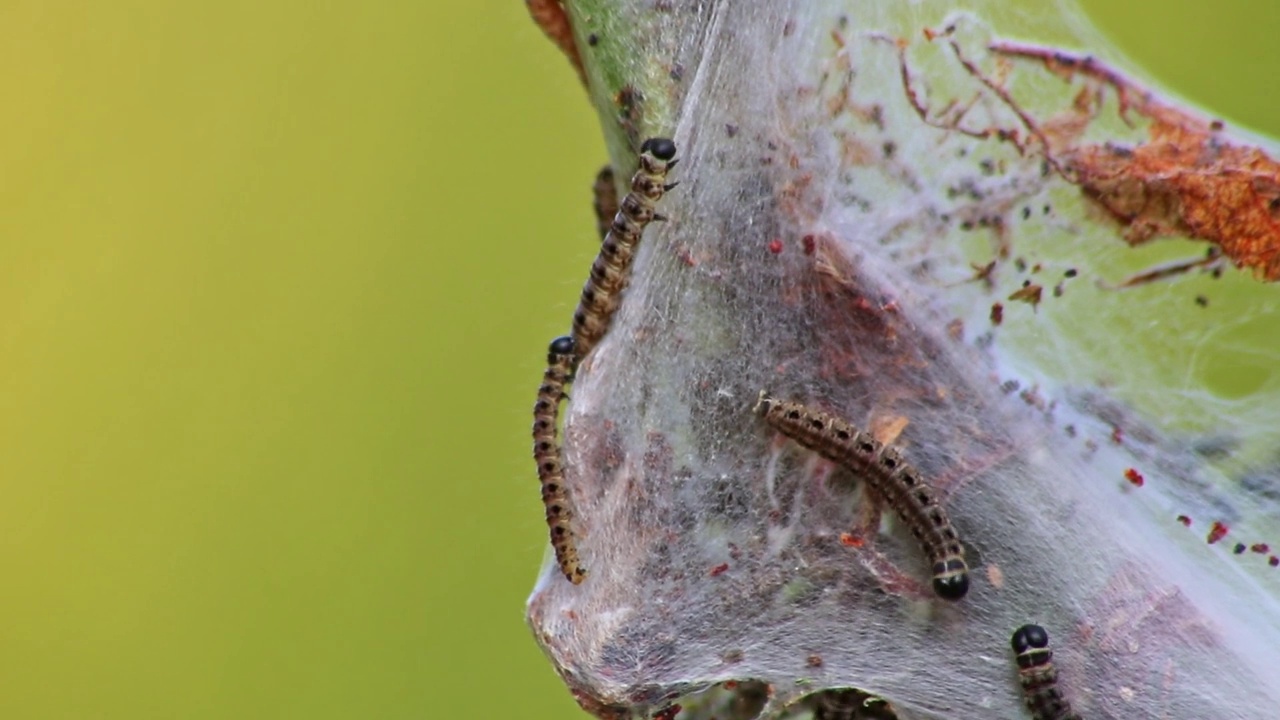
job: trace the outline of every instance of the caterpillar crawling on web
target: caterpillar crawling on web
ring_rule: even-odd
[[[560,444],[557,438],[557,426],[560,402],[565,398],[564,385],[570,381],[575,354],[572,338],[565,336],[552,340],[548,352],[548,365],[538,392],[534,408],[533,441],[533,455],[538,469],[550,538],[560,570],[571,583],[580,584],[588,571],[580,564],[575,535],[571,524],[574,514],[570,497],[565,487]]]
[[[650,138],[641,145],[638,169],[631,181],[631,190],[623,199],[604,237],[573,319],[572,336],[555,338],[549,348],[548,363],[534,408],[533,453],[542,487],[542,496],[552,544],[561,573],[573,584],[581,583],[587,574],[579,559],[572,523],[574,512],[564,478],[560,444],[557,437],[559,405],[566,396],[564,389],[571,379],[581,358],[585,357],[607,331],[617,307],[620,294],[627,284],[631,262],[645,226],[656,219],[663,219],[655,211],[655,203],[675,185],[666,183],[666,174],[676,163],[674,142],[663,138]],[[606,167],[597,178],[594,189],[597,215],[614,202],[611,189],[612,171]]]
[[[884,446],[871,436],[844,420],[827,413],[812,410],[797,402],[777,400],[762,390],[754,410],[772,427],[804,447],[836,463],[843,465],[864,479],[870,489],[892,507],[921,545],[932,565],[934,594],[945,600],[959,600],[965,596],[969,587],[968,567],[965,562],[963,545],[933,489],[914,466],[907,462],[896,448]]]
[[[1031,623],[1016,629],[1011,638],[1011,645],[1016,657],[1020,682],[1026,704],[1035,720],[1081,720],[1057,687],[1057,671],[1052,661],[1052,653],[1047,632],[1043,627]]]
[[[629,280],[631,263],[645,227],[652,221],[666,219],[655,211],[656,204],[676,183],[666,183],[666,175],[678,162],[675,158],[676,146],[670,139],[650,137],[641,144],[639,159],[639,168],[632,178],[630,192],[623,198],[604,238],[598,255],[593,264],[573,318],[572,335],[576,360],[573,367],[592,350],[608,330],[620,299],[620,295]]]

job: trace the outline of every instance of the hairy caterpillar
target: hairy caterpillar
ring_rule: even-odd
[[[560,401],[565,398],[564,385],[570,381],[575,354],[573,339],[564,335],[551,341],[548,352],[548,365],[534,405],[533,453],[542,487],[542,494],[551,541],[560,570],[571,583],[578,584],[587,576],[587,570],[580,564],[574,534],[571,524],[574,513],[564,481],[560,444],[557,439],[557,425]]]
[[[871,436],[843,420],[829,414],[809,409],[797,402],[781,401],[762,391],[754,410],[772,427],[803,446],[834,462],[842,464],[863,478],[870,488],[893,508],[921,545],[932,566],[932,588],[939,598],[959,601],[969,589],[968,569],[963,557],[964,550],[956,532],[931,486],[926,483],[917,469],[907,462],[896,448],[883,446]]]
[[[676,186],[665,182],[667,172],[676,165],[676,146],[670,139],[650,138],[641,145],[638,169],[631,181],[631,190],[623,199],[604,239],[599,253],[592,267],[573,318],[572,332],[576,360],[574,366],[591,351],[608,330],[619,301],[619,295],[627,284],[631,263],[644,229],[651,221],[665,219],[655,212],[655,204],[669,190]]]
[[[1068,702],[1057,687],[1057,672],[1052,660],[1052,653],[1047,632],[1040,625],[1028,624],[1017,629],[1012,635],[1011,646],[1016,655],[1019,677],[1026,704],[1035,720],[1081,720],[1080,716],[1073,712]]]

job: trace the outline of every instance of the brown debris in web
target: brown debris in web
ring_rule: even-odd
[[[894,45],[898,57],[903,88],[910,107],[924,124],[982,140],[992,139],[1012,145],[1021,156],[1041,156],[1045,169],[1079,187],[1083,195],[1121,224],[1125,241],[1133,247],[1159,237],[1182,237],[1209,242],[1217,253],[1265,281],[1280,281],[1280,163],[1261,149],[1228,138],[1221,121],[1204,119],[1168,103],[1092,57],[1044,47],[1001,41],[986,43],[986,49],[998,59],[993,72],[986,71],[960,47],[953,24],[942,30],[924,29],[925,41],[946,43],[961,68],[1016,117],[1016,127],[988,126],[969,118],[982,92],[966,100],[954,99],[941,109],[932,109],[924,102],[907,62],[907,42],[874,33],[869,38]],[[1015,99],[1009,87],[1016,61],[1035,62],[1063,81],[1086,80],[1062,110],[1041,120]],[[1116,95],[1116,116],[1131,129],[1145,123],[1146,138],[1132,143],[1084,141],[1085,135],[1099,123],[1108,88]],[[1172,276],[1173,272],[1154,272],[1151,281]],[[1209,260],[1186,268],[1210,266]]]
[[[1157,122],[1151,126],[1152,140],[1130,151],[1104,146],[1084,146],[1068,158],[1069,167],[1077,174],[1083,191],[1126,225],[1125,240],[1134,246],[1157,236],[1184,235],[1214,243],[1240,267],[1252,268],[1265,281],[1280,280],[1280,165],[1257,149],[1237,147],[1218,142],[1187,127]]]
[[[1007,299],[1011,301],[1020,301],[1031,305],[1033,309],[1037,309],[1042,297],[1043,286],[1025,280],[1021,288],[1009,295]]]
[[[948,40],[962,66],[1015,113],[1029,136],[1037,139],[1049,165],[1124,226],[1124,239],[1133,246],[1158,237],[1183,236],[1211,243],[1239,267],[1252,269],[1261,280],[1280,280],[1280,163],[1258,148],[1239,144],[1224,135],[1221,121],[1207,121],[1164,102],[1091,57],[1071,55],[1054,49],[1003,42],[992,42],[987,48],[999,57],[1040,62],[1048,71],[1068,81],[1080,75],[1090,82],[1074,96],[1071,106],[1041,125],[1013,100],[1000,79],[991,79],[963,55],[956,41]],[[1133,126],[1133,115],[1147,122],[1147,139],[1130,147],[1114,143],[1085,143],[1080,138],[1097,117],[1107,87],[1116,93],[1119,119]],[[995,136],[1025,148],[1014,129]]]
[[[531,17],[543,32],[565,55],[573,66],[583,86],[587,86],[586,73],[574,39],[571,25],[566,11],[561,0],[526,0],[526,5]]]
[[[1267,281],[1280,280],[1280,164],[1257,148],[1234,144],[1221,134],[1222,122],[1204,120],[1159,101],[1090,58],[1079,58],[1028,46],[994,44],[991,51],[1004,55],[1041,60],[1048,70],[1069,78],[1078,73],[1116,89],[1121,117],[1129,110],[1150,121],[1147,141],[1130,148],[1106,144],[1078,145],[1061,153],[1065,166],[1085,192],[1126,226],[1125,239],[1133,246],[1158,236],[1183,235],[1213,243],[1238,266],[1250,268]]]

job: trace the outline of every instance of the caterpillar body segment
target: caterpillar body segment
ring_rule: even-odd
[[[641,145],[638,169],[631,181],[630,191],[622,200],[605,236],[573,317],[572,333],[576,357],[574,367],[586,357],[608,330],[620,300],[620,295],[627,284],[634,255],[646,226],[652,221],[663,219],[656,211],[656,204],[666,192],[676,185],[666,183],[666,175],[676,164],[676,145],[666,138],[650,138]]]
[[[914,466],[907,462],[896,448],[883,446],[875,438],[842,419],[824,412],[812,410],[797,402],[777,400],[762,390],[754,410],[772,427],[804,447],[848,468],[864,479],[870,489],[892,508],[918,541],[932,565],[932,588],[939,598],[958,601],[968,593],[969,579],[963,545],[933,489]]]
[[[560,403],[566,397],[564,387],[571,380],[575,355],[572,337],[563,336],[551,341],[548,353],[548,365],[539,388],[534,408],[533,441],[533,454],[541,483],[542,495],[551,541],[560,570],[571,583],[580,584],[588,572],[580,563],[572,523],[574,513],[570,496],[565,486],[560,444],[556,435]]]
[[[938,597],[954,600],[962,598],[968,591],[968,568],[963,558],[964,548],[933,488],[923,478],[915,467],[908,463],[896,447],[884,447],[874,461],[879,472],[867,472],[869,476],[883,475],[883,481],[879,490],[885,497],[889,505],[897,511],[932,562],[933,588]]]

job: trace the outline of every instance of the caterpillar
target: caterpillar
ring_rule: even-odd
[[[666,219],[655,212],[655,203],[677,184],[665,182],[666,174],[679,162],[675,159],[676,147],[671,140],[663,138],[649,138],[640,147],[639,168],[631,180],[631,190],[623,199],[603,240],[601,249],[593,264],[573,318],[572,332],[575,354],[574,366],[591,351],[608,330],[619,301],[619,295],[627,284],[631,263],[644,229],[651,221]]]
[[[1019,678],[1026,704],[1035,720],[1081,720],[1081,716],[1073,712],[1068,702],[1057,687],[1057,672],[1052,660],[1052,653],[1047,632],[1042,626],[1028,624],[1016,629],[1011,638],[1011,646],[1016,656]]]
[[[574,513],[564,479],[560,445],[557,439],[557,425],[560,402],[565,398],[564,385],[571,380],[573,362],[575,357],[573,338],[566,336],[553,339],[548,350],[548,362],[534,407],[533,442],[533,454],[540,480],[550,538],[560,570],[571,583],[580,584],[588,573],[580,563],[574,533],[571,525]]]
[[[883,446],[871,436],[842,419],[823,412],[811,410],[797,402],[777,400],[762,390],[754,409],[772,427],[804,447],[848,468],[863,478],[872,491],[885,500],[895,511],[921,545],[932,566],[932,587],[935,594],[945,600],[959,600],[965,596],[969,587],[968,568],[964,560],[964,548],[934,490],[896,448]]]
[[[593,193],[593,207],[596,219],[597,231],[602,241],[606,238],[614,217],[619,209],[617,190],[614,180],[614,173],[611,165],[605,165],[598,173],[592,187]]]

